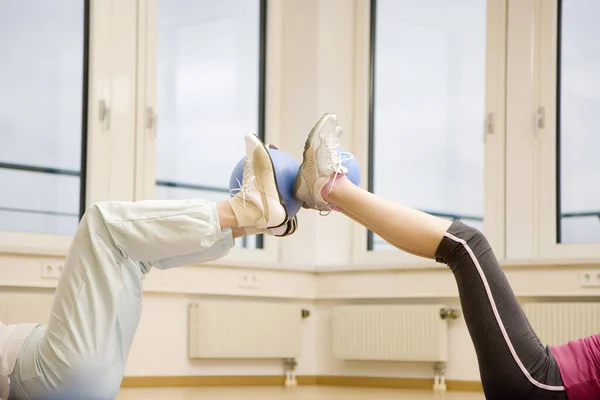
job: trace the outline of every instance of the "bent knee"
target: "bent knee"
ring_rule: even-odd
[[[104,221],[102,209],[103,210],[110,206],[110,202],[96,202],[89,206],[86,210],[83,216],[82,221],[91,220],[96,221],[100,220]]]
[[[101,209],[103,203],[94,203],[86,209],[81,219],[78,229],[77,233],[81,235],[89,235],[96,232],[99,226],[104,225],[104,218]]]
[[[467,259],[479,258],[482,255],[491,251],[491,247],[485,235],[478,229],[458,221],[452,224],[448,230],[444,238],[440,244],[436,253],[436,257],[439,261],[449,265],[451,267]]]
[[[113,363],[93,358],[80,360],[62,374],[57,388],[59,393],[72,395],[77,393],[77,398],[84,400],[110,399],[115,397],[119,389],[122,378],[122,372]]]
[[[474,245],[482,241],[488,242],[487,241],[484,234],[480,230],[476,228],[458,221],[452,224],[447,233],[452,238],[461,239],[457,242],[463,241],[470,245]]]

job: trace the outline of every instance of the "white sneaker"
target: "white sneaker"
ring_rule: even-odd
[[[279,237],[285,237],[294,234],[297,229],[298,225],[297,217],[296,215],[291,219],[287,220],[286,224],[280,227],[268,229],[264,229],[260,230],[256,228],[252,227],[244,229],[248,235],[263,234]],[[269,149],[273,149],[278,150],[278,147],[270,143],[267,147]]]
[[[270,156],[265,146],[257,136],[248,133],[245,137],[246,145],[246,160],[243,173],[243,178],[238,189],[233,190],[238,192],[229,202],[235,214],[240,227],[254,227],[261,230],[281,227],[285,225],[288,219],[283,199],[277,185],[274,167]]]
[[[294,196],[303,202],[303,207],[314,209],[324,212],[329,212],[333,207],[323,198],[322,191],[327,183],[338,176],[347,172],[347,168],[342,165],[338,150],[340,143],[340,138],[343,132],[342,128],[338,124],[337,115],[328,113],[321,117],[310,133],[306,141],[304,150],[303,161],[294,184]]]

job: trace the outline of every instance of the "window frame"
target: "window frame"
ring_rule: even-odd
[[[156,131],[155,120],[160,117],[157,113],[157,79],[156,59],[158,0],[141,1],[138,10],[138,27],[139,31],[137,93],[138,98],[137,107],[138,118],[136,128],[136,167],[135,200],[155,199],[156,179]],[[282,15],[282,7],[277,0],[259,0],[260,7],[259,60],[259,102],[258,136],[265,142],[277,143],[281,138],[281,109],[280,105],[281,89],[279,83],[281,75],[281,54],[282,50],[280,37],[282,29],[280,22]],[[219,261],[219,265],[234,266],[259,266],[272,269],[276,266],[279,255],[279,243],[276,238],[260,234],[257,238],[258,248],[233,248],[227,256]],[[179,186],[174,182],[163,182],[168,186]]]
[[[83,14],[82,82],[82,96],[81,111],[82,115],[81,126],[81,150],[79,171],[32,165],[0,162],[0,168],[5,170],[24,171],[42,174],[70,176],[76,176],[80,179],[79,190],[79,206],[78,219],[83,216],[87,207],[88,169],[88,141],[91,112],[89,104],[90,96],[91,76],[90,72],[92,59],[90,52],[92,37],[91,30],[92,8],[90,0],[83,0]],[[66,235],[36,232],[12,231],[0,231],[0,254],[62,255],[66,255],[73,235]],[[43,214],[55,214],[52,212],[39,211]]]
[[[485,142],[484,146],[485,160],[484,187],[484,230],[498,257],[503,259],[505,251],[504,229],[505,209],[505,92],[507,9],[507,0],[488,0],[487,14],[485,105],[485,116],[486,126],[482,128],[482,138]],[[370,191],[373,175],[372,159],[374,156],[371,142],[373,135],[374,79],[373,74],[375,57],[373,49],[376,39],[374,29],[376,0],[357,0],[357,21],[355,42],[356,70],[355,126],[358,128],[354,143],[354,154],[363,170],[363,176],[367,177],[360,185],[365,189]],[[378,269],[392,270],[397,269],[408,269],[416,267],[439,268],[439,264],[396,250],[385,250],[375,251],[369,250],[371,236],[365,228],[355,224],[353,230],[353,265],[351,269],[360,270],[376,265]]]
[[[560,88],[558,83],[561,78],[560,74],[560,0],[536,1],[537,26],[535,31],[538,36],[537,41],[540,50],[536,52],[537,61],[537,106],[545,111],[543,128],[538,128],[539,176],[539,239],[537,256],[546,259],[573,259],[582,260],[600,257],[600,241],[596,243],[558,243],[559,205],[560,188],[559,181],[560,174],[559,149],[559,118]]]

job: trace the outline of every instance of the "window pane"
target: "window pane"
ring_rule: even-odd
[[[0,187],[11,187],[10,192],[0,197],[0,226],[2,230],[36,232],[50,232],[60,234],[72,234],[77,227],[79,220],[79,194],[80,186],[79,177],[12,170],[6,169],[0,169]]]
[[[0,1],[0,54],[5,55],[0,63],[0,182],[4,189],[0,204],[0,229],[48,233],[71,234],[76,228],[80,211],[82,128],[84,113],[84,88],[85,2],[81,0],[15,1]]]
[[[558,242],[567,243],[600,242],[600,159],[597,154],[600,147],[600,124],[598,120],[598,111],[600,107],[600,82],[597,77],[600,66],[600,48],[592,38],[600,33],[597,18],[600,13],[600,3],[596,0],[562,0],[560,4],[560,32],[558,118],[559,151],[558,158],[560,167],[558,172],[559,192],[559,229]]]
[[[157,173],[157,197],[164,198],[199,196],[214,200],[227,199],[230,174],[236,164],[245,153],[243,135],[251,131],[262,136],[263,85],[261,52],[264,38],[261,32],[261,18],[264,9],[261,0],[159,0],[158,4],[157,95],[158,100]],[[165,188],[178,186],[194,190],[175,190]]]
[[[372,113],[371,169],[372,173],[370,188],[373,192],[395,201],[444,217],[461,220],[478,228],[483,229],[484,189],[484,149],[483,136],[485,93],[486,25],[486,0],[377,0],[374,4],[374,98]],[[393,248],[380,239],[370,236],[369,249],[376,250]]]

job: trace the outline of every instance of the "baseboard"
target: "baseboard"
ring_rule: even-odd
[[[433,379],[405,378],[369,377],[342,376],[317,376],[317,385],[330,386],[347,386],[364,387],[387,388],[414,389],[431,390],[433,387]],[[466,381],[446,380],[447,390],[469,392],[482,392],[483,390],[480,382],[476,381]]]
[[[121,387],[125,388],[146,387],[192,387],[215,386],[283,386],[285,381],[284,377],[280,376],[158,376],[154,377],[124,377],[122,382]],[[297,376],[298,385],[315,385],[317,382],[317,376]]]
[[[483,392],[483,388],[480,381],[469,381],[455,380],[451,380],[446,382],[448,390],[454,391],[471,392]]]
[[[363,387],[386,388],[417,389],[431,389],[433,385],[433,379],[394,378],[374,377],[346,376],[317,376],[317,384],[325,386],[346,386]]]
[[[122,382],[122,388],[151,387],[192,387],[215,386],[277,386],[284,385],[284,378],[280,376],[157,376],[155,377],[125,377]],[[346,386],[363,387],[412,389],[432,390],[433,379],[399,378],[362,377],[346,376],[297,376],[298,385]],[[483,392],[481,383],[476,381],[462,381],[450,380],[446,382],[448,390],[467,392]]]

